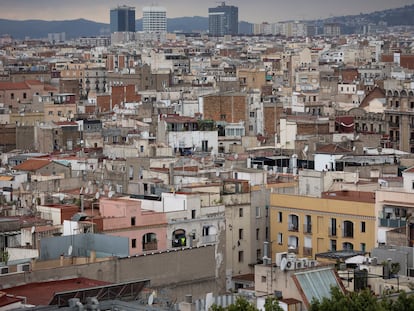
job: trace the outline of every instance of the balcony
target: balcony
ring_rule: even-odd
[[[312,256],[312,248],[310,247],[303,247],[303,256]]]
[[[312,232],[312,224],[304,224],[303,227],[303,232],[306,234],[311,234]]]
[[[144,243],[143,246],[143,251],[147,251],[156,250],[157,248],[157,241],[151,241],[153,242]]]
[[[289,248],[288,249],[289,253],[291,253],[298,254],[299,252],[298,246],[295,246],[291,245],[287,247]]]
[[[294,232],[298,232],[298,225],[293,224],[289,224],[288,227],[288,231]]]
[[[217,242],[217,235],[205,235],[207,236],[202,236],[201,239],[201,244],[208,244]]]
[[[397,228],[401,227],[405,227],[407,223],[405,219],[401,219],[395,218],[394,219],[388,218],[379,218],[380,226],[380,227]]]

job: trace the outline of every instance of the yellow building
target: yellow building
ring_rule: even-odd
[[[295,195],[288,195],[272,193],[270,199],[270,222],[271,254],[290,251],[296,253],[298,257],[310,257],[315,258],[316,254],[330,251],[343,250],[370,251],[376,245],[375,236],[376,227],[375,206],[375,195],[371,192],[341,191],[324,193],[321,198],[308,197]]]

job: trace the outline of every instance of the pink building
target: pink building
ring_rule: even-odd
[[[103,233],[116,236],[125,237],[129,238],[129,254],[134,255],[156,250],[167,250],[167,221],[165,213],[142,210],[140,201],[131,200],[120,198],[101,198],[99,208],[102,224],[102,229]]]

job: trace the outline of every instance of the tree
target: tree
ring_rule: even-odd
[[[244,297],[238,297],[234,303],[225,308],[214,304],[214,305],[210,307],[209,311],[258,311],[258,309]],[[268,297],[265,301],[265,306],[264,304],[265,311],[283,311],[283,309],[279,306],[278,301],[276,298],[272,297]]]
[[[273,297],[270,297],[266,298],[264,307],[265,309],[265,311],[283,311],[283,309],[279,306],[277,298]]]
[[[324,298],[320,301],[314,299],[311,303],[309,311],[357,311],[361,310],[368,311],[403,311],[414,310],[414,295],[408,295],[404,292],[401,292],[396,300],[385,297],[379,300],[368,288],[358,292],[343,293],[338,287],[333,287],[331,290],[331,298]]]

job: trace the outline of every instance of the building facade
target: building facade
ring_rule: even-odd
[[[135,8],[127,6],[119,6],[110,10],[110,29],[111,33],[120,32],[135,32]]]
[[[226,5],[224,1],[220,6],[213,8],[209,8],[209,32],[211,36],[238,35],[238,7]]]
[[[163,7],[159,7],[151,6],[149,7],[144,7],[143,10],[143,31],[146,32],[166,33],[167,31],[167,24],[166,9]]]

